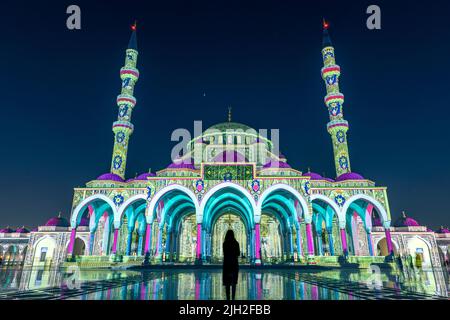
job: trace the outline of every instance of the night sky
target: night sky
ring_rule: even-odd
[[[321,66],[322,16],[330,20],[330,32],[342,72],[340,79],[341,92],[345,95],[344,116],[349,122],[349,147],[352,170],[387,187],[393,221],[397,219],[403,209],[422,224],[434,228],[449,224],[450,211],[446,202],[450,195],[449,88],[450,56],[449,1],[236,1],[72,1],[16,1],[2,4],[1,39],[2,149],[1,153],[0,226],[34,226],[42,224],[61,210],[68,219],[74,188],[109,171],[113,144],[112,122],[117,118],[116,96],[120,93],[121,82],[119,76],[133,21],[138,20],[139,71],[141,75],[135,90],[137,105],[133,113],[134,132],[131,138],[128,155],[127,178],[142,172],[159,170],[170,164],[170,152],[175,143],[170,141],[171,132],[178,127],[193,130],[193,120],[202,120],[204,129],[216,123],[226,121],[228,104],[233,106],[233,120],[257,128],[280,129],[280,149],[294,168],[335,177],[331,139],[326,130],[329,115],[323,101],[325,87],[320,75]],[[366,28],[366,7],[377,3],[381,8],[382,29],[373,31]],[[66,7],[72,4],[80,5],[82,30],[71,31],[66,28]]]

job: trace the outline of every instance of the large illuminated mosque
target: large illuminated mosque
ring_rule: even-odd
[[[69,222],[59,215],[31,232],[18,234],[13,230],[0,230],[0,255],[13,254],[5,246],[15,242],[22,245],[18,251],[26,265],[58,266],[67,261],[77,262],[82,266],[103,266],[109,264],[173,263],[188,264],[212,264],[221,262],[224,233],[233,228],[241,248],[241,262],[253,265],[282,263],[307,264],[332,264],[341,261],[386,261],[386,257],[421,255],[424,266],[439,267],[448,257],[449,232],[443,227],[441,233],[435,233],[405,215],[392,224],[386,187],[377,185],[371,180],[351,170],[347,136],[348,125],[343,112],[344,97],[339,88],[340,67],[335,62],[335,52],[325,23],[322,49],[323,65],[321,73],[326,89],[324,101],[330,120],[326,126],[331,138],[337,178],[324,177],[314,172],[303,172],[290,166],[286,158],[279,152],[276,143],[257,131],[241,123],[233,122],[230,113],[228,121],[214,125],[193,138],[187,145],[187,150],[166,167],[156,172],[143,173],[133,178],[125,179],[128,145],[133,130],[131,115],[137,105],[133,93],[140,74],[137,68],[138,52],[135,26],[125,56],[125,66],[119,70],[123,88],[117,98],[118,118],[113,124],[114,144],[110,171],[86,183],[85,187],[75,188]]]

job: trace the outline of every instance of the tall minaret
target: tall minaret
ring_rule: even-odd
[[[137,30],[136,23],[131,27],[132,32],[128,47],[126,51],[125,66],[120,69],[120,76],[122,80],[122,86],[121,93],[117,98],[117,104],[119,108],[117,121],[113,123],[113,131],[115,136],[111,167],[111,172],[118,175],[123,178],[125,178],[125,173],[129,138],[133,131],[133,124],[130,122],[133,109],[136,104],[136,100],[133,95],[135,83],[136,83],[139,77],[139,72],[136,68],[137,58],[138,54],[137,47],[136,28]]]
[[[327,93],[324,100],[329,112],[330,120],[327,125],[327,130],[331,136],[333,145],[336,173],[337,176],[351,171],[349,155],[347,143],[347,137],[348,123],[343,116],[343,111],[344,95],[339,90],[339,84],[340,68],[335,62],[334,48],[332,45],[328,32],[329,25],[324,19],[323,24],[323,36],[322,53],[324,66],[321,71],[322,77],[325,82]]]

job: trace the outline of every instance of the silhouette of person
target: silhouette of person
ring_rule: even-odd
[[[223,284],[226,289],[226,294],[227,300],[230,300],[230,288],[232,292],[232,299],[235,300],[236,285],[237,285],[239,269],[238,258],[240,255],[240,249],[239,244],[235,238],[233,230],[228,230],[226,234],[224,243],[223,244],[223,252],[224,256],[223,263]]]

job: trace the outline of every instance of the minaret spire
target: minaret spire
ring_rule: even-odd
[[[228,108],[228,122],[231,122],[232,120],[232,108],[230,105]]]
[[[131,27],[132,32],[126,52],[125,66],[121,68],[120,73],[122,84],[121,94],[117,98],[117,104],[119,108],[117,121],[113,123],[113,131],[115,136],[111,167],[111,173],[117,174],[124,179],[125,175],[128,145],[129,140],[134,128],[133,124],[130,122],[133,109],[136,104],[136,100],[133,95],[134,91],[134,87],[139,77],[139,72],[136,67],[138,53],[137,48],[137,35],[136,37],[137,28],[136,21]]]
[[[322,49],[323,63],[324,65],[321,71],[322,77],[325,82],[327,94],[324,99],[325,104],[328,108],[330,120],[327,125],[327,130],[331,136],[333,145],[334,157],[337,177],[345,173],[351,172],[347,140],[348,123],[343,116],[343,110],[344,96],[339,90],[339,84],[340,68],[335,62],[334,48],[329,35],[329,24],[324,18],[323,23],[323,36]]]

